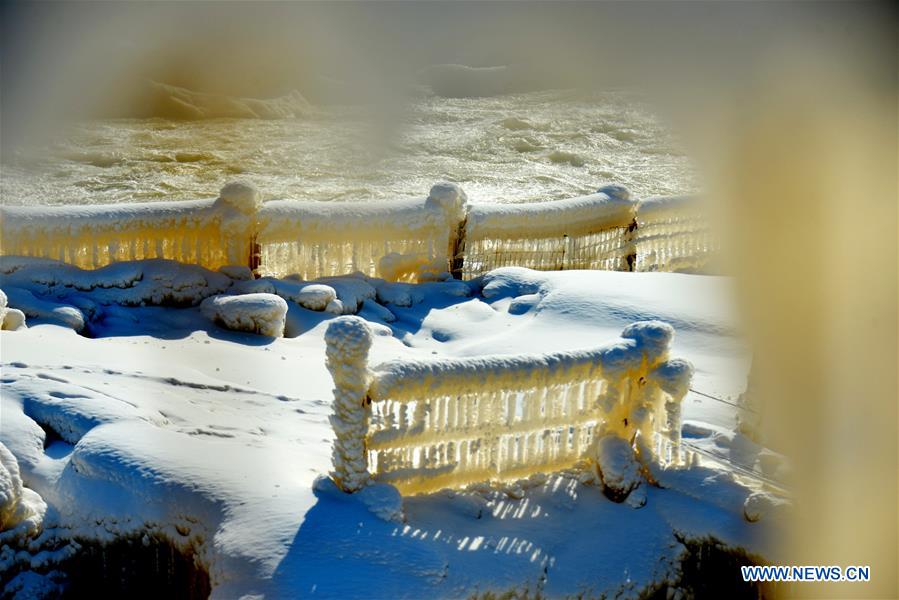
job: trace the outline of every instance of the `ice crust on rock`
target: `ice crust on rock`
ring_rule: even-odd
[[[216,296],[205,299],[200,306],[202,314],[214,322],[232,330],[250,332],[272,337],[283,337],[288,306],[285,300],[277,295],[264,293],[254,293],[235,296]]]

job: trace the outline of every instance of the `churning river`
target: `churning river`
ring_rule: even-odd
[[[264,197],[329,201],[386,201],[401,197],[424,196],[436,180],[459,182],[473,201],[528,202],[569,197],[591,192],[604,182],[623,183],[637,196],[689,193],[697,188],[691,164],[668,129],[645,102],[628,92],[583,92],[556,90],[478,98],[446,98],[422,93],[401,106],[379,107],[364,106],[314,107],[301,117],[289,119],[216,119],[189,121],[162,119],[105,119],[79,122],[64,129],[50,142],[12,156],[2,166],[0,200],[5,205],[92,204],[214,197],[223,183],[234,178],[247,178],[263,190]]]

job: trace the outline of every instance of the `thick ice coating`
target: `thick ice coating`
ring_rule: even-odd
[[[421,273],[446,271],[452,238],[463,218],[466,199],[464,192],[456,185],[447,183],[434,186],[428,198],[405,200],[387,203],[337,203],[278,201],[266,203],[259,215],[260,228],[258,240],[262,247],[263,273],[280,276],[293,272],[306,280],[355,272],[397,280],[416,280]]]
[[[370,480],[365,453],[365,437],[368,431],[368,413],[364,407],[371,375],[367,367],[368,354],[371,347],[373,334],[365,320],[353,315],[336,318],[328,327],[325,334],[326,350],[326,365],[334,380],[334,391],[333,414],[329,417],[336,436],[332,450],[333,478],[344,491],[355,491],[360,489]]]
[[[636,256],[636,271],[693,272],[715,271],[713,260],[720,247],[720,242],[712,231],[701,199],[693,196],[671,196],[667,197],[652,197],[640,201],[636,211],[637,228],[634,237]]]
[[[597,433],[630,441],[639,433],[645,440],[650,455],[666,461],[670,444],[672,461],[680,461],[680,404],[687,391],[692,368],[685,360],[668,361],[668,348],[674,333],[672,326],[659,321],[637,322],[625,328],[620,340],[594,349],[533,355],[505,355],[423,360],[394,360],[369,369],[363,357],[372,333],[357,320],[332,324],[328,331],[328,366],[335,378],[335,443],[334,478],[345,491],[357,490],[371,471],[376,479],[394,484],[404,493],[419,493],[494,479],[507,480],[567,468],[585,458],[595,459]],[[636,484],[625,480],[616,470],[616,495],[626,496]],[[621,463],[616,454],[610,465]],[[350,341],[340,339],[344,330]]]
[[[625,187],[612,185],[602,187],[595,194],[569,199],[527,204],[473,204],[470,208],[466,225],[465,274],[471,277],[502,266],[522,266],[540,270],[587,269],[628,270],[627,256],[632,254],[628,229],[633,221],[636,204]]]

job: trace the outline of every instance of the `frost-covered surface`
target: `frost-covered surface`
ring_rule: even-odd
[[[716,271],[715,258],[720,246],[719,241],[712,230],[701,199],[693,196],[672,196],[668,197],[653,197],[641,200],[636,211],[637,228],[634,234],[634,243],[636,254],[635,271],[694,272],[712,272]]]
[[[105,318],[89,321],[92,339],[36,317],[25,330],[0,332],[2,392],[0,440],[16,458],[24,488],[33,490],[47,505],[40,531],[27,544],[2,538],[0,546],[15,547],[17,585],[54,582],[48,574],[65,566],[72,539],[109,541],[131,533],[163,535],[209,570],[215,598],[230,598],[248,594],[282,597],[364,598],[466,597],[475,593],[530,590],[549,597],[634,595],[675,584],[686,548],[680,540],[711,537],[776,563],[778,556],[765,538],[770,516],[759,499],[746,503],[761,484],[726,472],[704,456],[700,466],[652,472],[642,509],[609,500],[590,469],[534,477],[502,486],[401,498],[383,484],[345,495],[326,477],[332,468],[332,379],[325,365],[325,330],[334,317],[288,300],[287,333],[282,339],[220,329],[203,317],[196,306],[100,306]],[[670,355],[689,359],[696,368],[692,387],[724,398],[737,396],[745,386],[749,357],[731,314],[728,279],[660,273],[572,272],[544,273],[504,268],[472,283],[453,281],[409,285],[367,281],[376,291],[374,300],[397,318],[388,324],[362,305],[360,312],[373,331],[369,362],[376,365],[396,359],[446,359],[505,354],[540,354],[593,348],[615,338],[633,321],[660,319],[677,329]],[[734,432],[734,409],[689,392],[683,403],[684,444],[737,460],[769,464],[774,475],[778,458]],[[117,292],[96,286],[93,293]]]

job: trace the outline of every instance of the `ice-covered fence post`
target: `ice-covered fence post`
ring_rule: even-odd
[[[638,227],[635,215],[632,220],[628,225],[624,233],[622,240],[622,248],[624,255],[624,263],[620,265],[619,270],[635,271],[636,257],[635,233]],[[625,186],[618,184],[608,184],[598,188],[597,193],[602,193],[607,195],[611,198],[626,201],[631,201],[631,193]]]
[[[226,184],[220,191],[219,197],[216,201],[215,207],[223,209],[224,213],[221,220],[221,228],[229,264],[236,265],[246,264],[255,272],[258,267],[258,251],[256,247],[257,220],[257,214],[262,205],[262,196],[256,187],[246,181],[234,181]]]
[[[372,342],[372,332],[364,319],[354,316],[343,316],[333,320],[325,332],[326,352],[326,365],[334,380],[333,414],[329,418],[335,433],[335,439],[332,450],[332,477],[339,487],[347,492],[353,492],[362,488],[369,479],[365,442],[369,422],[368,393],[371,377],[367,362],[369,352]]]
[[[460,186],[452,183],[444,182],[434,185],[431,189],[426,204],[439,206],[447,217],[450,228],[448,232],[447,257],[448,261],[447,268],[454,278],[461,279],[464,260],[465,238],[468,204],[467,196]]]
[[[637,256],[635,240],[635,234],[638,227],[636,218],[628,225],[624,235],[625,261],[627,266],[626,270],[631,272],[635,271],[636,267]]]
[[[682,414],[681,407],[683,399],[689,390],[694,369],[691,363],[682,359],[672,359],[659,364],[649,375],[649,379],[654,383],[667,395],[664,406],[666,417],[667,438],[672,442],[672,459],[675,463],[679,463],[681,458]]]
[[[623,331],[621,337],[634,340],[641,355],[642,368],[631,377],[637,379],[631,382],[633,396],[629,413],[632,426],[647,435],[653,429],[658,432],[663,428],[673,447],[674,460],[679,462],[681,434],[681,403],[689,389],[693,373],[692,363],[681,359],[669,359],[669,349],[674,336],[674,329],[668,324],[658,321],[648,321],[630,324]],[[664,409],[664,423],[651,423],[652,415],[657,410]]]

